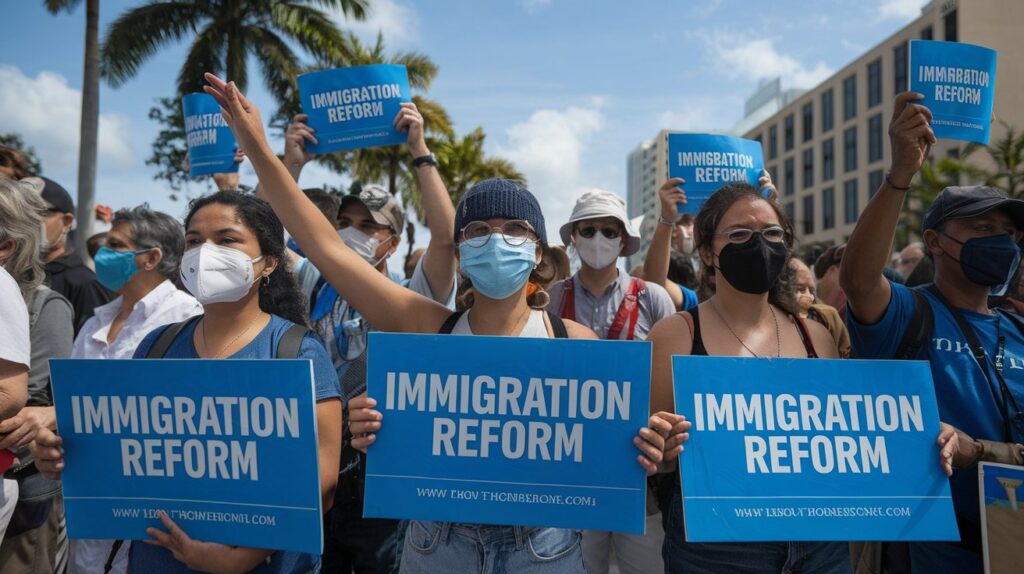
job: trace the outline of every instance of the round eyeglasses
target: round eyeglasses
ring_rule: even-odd
[[[470,223],[463,228],[461,233],[462,241],[472,247],[481,247],[487,244],[493,233],[498,232],[506,243],[512,246],[519,246],[536,238],[537,234],[530,224],[523,220],[510,220],[498,227],[494,227],[483,221],[475,221]]]

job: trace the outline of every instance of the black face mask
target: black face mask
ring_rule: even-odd
[[[728,283],[743,293],[762,294],[769,291],[784,269],[788,258],[788,250],[784,242],[767,242],[760,234],[756,234],[743,244],[727,244],[719,254],[719,269]]]

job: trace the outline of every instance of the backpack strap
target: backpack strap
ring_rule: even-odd
[[[455,326],[459,320],[465,312],[464,310],[462,311],[457,311],[448,316],[441,328],[439,329],[438,334],[451,334]]]
[[[180,333],[184,331],[189,325],[197,323],[204,315],[197,315],[187,320],[169,325],[160,333],[146,355],[146,359],[163,358],[168,350]]]
[[[306,335],[310,330],[302,325],[294,324],[285,331],[278,342],[275,358],[294,359],[299,357],[301,345]]]
[[[568,335],[566,326],[561,317],[549,310],[546,312],[552,327],[554,338],[560,338],[564,339],[569,338]]]
[[[911,290],[914,301],[914,311],[903,337],[893,358],[900,360],[907,360],[914,359],[922,349],[926,347],[933,331],[934,323],[934,312],[930,304],[920,290],[916,288]]]

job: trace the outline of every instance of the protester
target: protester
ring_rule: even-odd
[[[94,272],[87,267],[79,255],[71,250],[68,234],[74,225],[75,219],[75,207],[69,193],[61,186],[55,182],[46,178],[40,178],[43,182],[41,197],[47,204],[47,210],[44,218],[46,237],[49,247],[45,256],[47,281],[50,287],[70,301],[75,313],[74,325],[76,337],[83,324],[92,316],[95,308],[108,302],[114,298],[115,294],[101,285],[98,281]]]
[[[87,249],[90,259],[94,259],[100,248],[106,245],[107,232],[104,231],[93,235],[87,239]]]
[[[922,229],[923,241],[932,255],[935,269],[934,285],[913,290],[885,279],[883,275],[906,194],[936,139],[930,127],[931,111],[918,103],[922,94],[904,93],[897,96],[889,129],[893,158],[885,181],[866,207],[850,239],[840,277],[841,285],[849,298],[847,321],[857,357],[882,359],[901,358],[929,360],[934,380],[940,418],[973,439],[963,441],[967,446],[982,441],[966,460],[955,459],[960,467],[952,473],[951,488],[962,542],[910,543],[911,572],[982,572],[982,566],[977,461],[1008,457],[1020,460],[1024,431],[1024,370],[1002,367],[1005,361],[1020,364],[1024,345],[1024,329],[1018,316],[988,309],[989,295],[1002,293],[1020,264],[1019,242],[1024,228],[1024,201],[1007,198],[997,190],[985,186],[948,187],[939,194],[925,213]]]
[[[744,184],[730,184],[715,192],[702,207],[695,221],[695,235],[704,273],[715,277],[716,292],[711,298],[688,312],[676,314],[658,323],[648,337],[653,342],[652,411],[673,410],[672,355],[704,355],[750,357],[838,357],[835,342],[822,325],[800,319],[787,294],[792,277],[788,265],[794,238],[791,223],[776,202],[765,199],[759,188]],[[850,558],[847,543],[698,544],[685,542],[678,471],[668,480],[662,480],[659,497],[664,514],[665,543],[663,549],[666,573],[756,572],[801,572],[830,573],[851,572]]]
[[[461,334],[593,338],[593,332],[574,322],[564,322],[538,308],[547,294],[527,288],[546,239],[543,216],[534,196],[509,180],[488,180],[472,187],[457,207],[453,238],[458,244],[460,268],[473,284],[472,305],[467,313],[453,315],[447,307],[392,283],[341,240],[299,191],[285,167],[269,149],[257,108],[234,88],[209,73],[207,91],[218,98],[237,139],[247,150],[272,204],[312,260],[344,298],[381,330],[430,334],[445,331]],[[491,572],[493,560],[505,571],[532,572],[584,572],[577,533],[567,529],[457,525],[412,521],[406,535],[401,571],[408,573],[476,570]],[[362,450],[372,445],[382,423],[373,398],[357,397],[350,405],[353,446]],[[665,441],[659,432],[670,436],[676,416],[652,417],[649,424],[659,430],[642,429],[635,440],[643,455],[636,460],[651,473],[662,457]],[[441,539],[442,528],[449,534]]]
[[[543,260],[552,266],[552,275],[551,284],[560,282],[572,275],[570,259],[565,246],[553,245],[547,248],[544,253]],[[550,285],[544,285],[545,289]]]
[[[695,248],[694,229],[694,215],[689,213],[680,216],[677,214],[669,214],[668,218],[664,212],[661,219],[666,221],[672,218],[677,219],[672,231],[671,242],[672,240],[672,251],[682,256],[684,260],[688,263],[695,275],[700,270],[700,262],[699,257]]]
[[[337,230],[336,235],[382,275],[414,292],[449,306],[454,305],[455,257],[452,235],[454,209],[447,191],[436,169],[436,161],[426,145],[422,117],[414,104],[406,103],[394,121],[397,128],[408,133],[407,146],[414,159],[414,168],[431,236],[428,247],[413,269],[409,280],[389,272],[388,261],[396,252],[407,221],[399,200],[377,184],[364,186],[358,194],[345,196],[331,216],[323,196],[305,191],[305,195]],[[342,463],[334,507],[328,519],[323,564],[324,571],[397,572],[404,529],[399,520],[363,518],[363,487],[366,459],[351,446],[351,433],[346,429],[342,442]],[[296,262],[297,277],[311,303],[311,323],[326,345],[342,385],[342,393],[346,400],[365,393],[367,385],[365,365],[368,333],[375,327],[329,283],[308,259]],[[298,180],[304,165],[316,157],[305,150],[306,141],[316,142],[315,131],[305,123],[306,117],[299,114],[287,128],[284,160],[294,180]]]
[[[4,267],[0,265],[0,422],[16,415],[26,403],[28,394],[28,376],[31,363],[31,355],[28,312],[24,302],[24,295],[18,282],[14,280]],[[4,478],[0,492],[0,543],[4,538],[18,499],[18,481]],[[0,252],[9,250],[13,251],[13,245],[0,244]]]
[[[821,301],[837,310],[841,315],[845,315],[847,301],[846,296],[839,282],[839,278],[842,260],[847,246],[843,244],[830,247],[823,252],[814,263],[813,268],[817,284],[817,295]]]
[[[161,358],[176,359],[276,359],[278,343],[298,326],[303,331],[296,358],[311,360],[314,377],[321,495],[324,512],[331,508],[338,470],[342,416],[339,385],[325,350],[315,335],[305,329],[305,304],[287,264],[283,227],[266,202],[246,194],[228,191],[211,194],[193,202],[185,219],[185,250],[180,266],[181,281],[203,306],[204,315],[156,329],[146,336],[135,352],[134,358],[149,358],[150,350],[159,343],[167,343]],[[185,571],[283,573],[316,571],[320,557],[301,553],[236,547],[193,540],[165,514],[160,515],[165,530],[149,527],[147,544],[132,544],[129,554],[130,572],[181,572]],[[63,464],[59,437],[44,432],[37,438],[34,453],[43,471],[58,476]]]
[[[900,251],[898,259],[897,270],[904,281],[911,276],[911,274],[915,268],[925,257],[924,246],[923,242],[913,242]]]
[[[836,343],[840,358],[850,358],[852,350],[850,338],[842,317],[835,309],[817,299],[816,292],[816,285],[812,271],[803,261],[793,256],[788,264],[793,272],[793,304],[800,317],[816,321],[826,327]]]
[[[607,191],[592,191],[583,194],[577,201],[568,222],[560,227],[560,236],[565,245],[571,245],[579,257],[581,266],[576,274],[550,287],[550,308],[564,319],[576,321],[591,329],[601,338],[616,340],[644,340],[655,323],[675,311],[671,298],[660,285],[629,277],[618,269],[618,260],[639,251],[641,237],[627,216],[625,203],[619,196]],[[620,570],[624,574],[662,571],[663,567],[658,551],[664,538],[656,508],[647,516],[646,535],[639,535],[590,530],[584,531],[582,546],[586,571],[592,574],[608,573],[612,548]]]
[[[66,299],[43,285],[44,273],[42,259],[44,244],[40,232],[47,207],[39,195],[41,180],[36,187],[4,178],[0,182],[0,263],[18,283],[29,311],[29,332],[31,351],[27,404],[16,415],[0,422],[0,450],[12,450],[19,460],[4,475],[17,481],[19,492],[17,505],[0,548],[0,563],[5,574],[63,571],[67,558],[67,538],[62,531],[63,509],[59,495],[59,483],[47,479],[39,474],[30,456],[28,446],[41,426],[55,428],[51,394],[49,360],[68,357],[71,351],[73,332],[73,310]]]
[[[33,175],[30,171],[30,165],[24,153],[14,148],[2,145],[0,145],[0,176],[5,176],[12,179],[18,180],[26,178]]]

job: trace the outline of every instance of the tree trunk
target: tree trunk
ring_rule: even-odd
[[[86,0],[86,25],[80,133],[80,145],[77,196],[77,227],[74,239],[74,249],[83,258],[88,258],[86,242],[93,233],[95,217],[95,192],[98,146],[99,84],[99,59],[98,28],[100,0]]]

